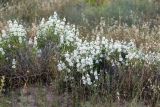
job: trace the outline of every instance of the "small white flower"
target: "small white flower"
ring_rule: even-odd
[[[16,67],[16,60],[14,58],[12,61],[12,68],[15,69]]]
[[[73,66],[73,64],[70,60],[69,65],[69,66]]]
[[[86,79],[85,76],[82,76],[82,80],[85,80]]]
[[[15,69],[16,67],[16,65],[12,65],[12,68]]]
[[[12,65],[15,65],[16,64],[16,60],[14,58],[12,61]]]
[[[119,61],[121,61],[122,63],[123,59],[121,56],[122,55],[119,56]]]
[[[98,76],[96,74],[95,79],[98,80]]]
[[[3,56],[5,53],[3,49],[4,48],[0,48],[0,51]]]
[[[17,38],[19,39],[19,42],[21,45],[22,41],[22,37]]]
[[[28,44],[30,45],[34,45],[33,44],[32,38],[29,38]]]
[[[87,81],[85,80],[83,80],[83,84],[86,85],[87,83]]]
[[[41,57],[42,51],[43,50],[39,49],[37,51],[37,56],[40,57]]]
[[[90,77],[87,77],[87,81],[86,79],[88,85],[91,85],[92,83]]]

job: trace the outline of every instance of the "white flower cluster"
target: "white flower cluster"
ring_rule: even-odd
[[[60,44],[58,45],[62,45],[64,44],[71,45],[69,44],[74,43],[75,40],[78,39],[76,35],[79,35],[78,31],[76,34],[77,29],[76,29],[75,25],[66,24],[66,20],[65,18],[62,20],[61,21],[57,14],[55,11],[53,16],[49,17],[48,21],[45,21],[44,17],[41,21],[40,25],[38,26],[37,37],[38,38],[45,38],[45,37],[48,31],[49,32],[51,30],[55,33],[52,35],[58,35],[59,37],[59,42]],[[36,42],[36,38],[35,41],[33,42]]]
[[[90,74],[86,74],[86,76],[82,76],[82,77],[83,84],[87,85],[85,84],[92,85],[91,79],[89,75]]]
[[[58,19],[53,21],[47,21],[49,27],[49,22],[54,22],[56,34],[60,34],[59,35],[61,39],[61,43],[60,44],[68,45],[69,43],[73,43],[70,45],[73,45],[74,49],[71,53],[67,50],[63,51],[63,56],[62,60],[59,61],[58,68],[59,71],[65,71],[69,73],[72,72],[79,72],[83,74],[82,79],[84,84],[86,84],[91,85],[92,83],[88,71],[92,74],[93,74],[96,81],[98,78],[98,74],[96,70],[93,70],[95,64],[100,64],[101,59],[104,58],[110,61],[114,64],[123,63],[127,66],[129,62],[133,60],[137,60],[141,61],[141,60],[145,61],[150,64],[154,63],[152,62],[160,61],[159,59],[159,55],[155,53],[149,53],[147,54],[142,51],[137,49],[136,46],[133,41],[129,42],[129,43],[121,41],[117,41],[109,40],[104,37],[100,38],[99,35],[95,40],[91,41],[83,40],[79,38],[79,31],[74,28],[73,25],[68,25],[70,24],[65,25],[64,21],[59,20],[61,19],[55,18],[57,15],[56,13],[53,17],[53,19],[51,18],[48,20]],[[126,54],[124,58],[122,55],[122,53]]]
[[[8,58],[8,56],[6,56],[5,57],[5,53],[9,54],[14,55],[9,57],[12,58],[15,55],[12,54],[16,54],[14,53],[9,53],[15,51],[15,49],[19,49],[20,44],[24,43],[26,42],[27,34],[27,33],[24,27],[23,26],[23,25],[17,23],[17,21],[11,22],[13,21],[9,21],[7,22],[8,24],[5,29],[6,30],[2,30],[1,32],[0,39],[0,55],[3,55],[4,56],[3,59],[7,60]],[[14,58],[11,62],[13,70],[14,69],[16,68],[16,61]],[[11,48],[12,47],[14,48]]]
[[[5,55],[4,49],[2,48],[0,48],[0,54]]]
[[[13,59],[12,62],[12,68],[15,69],[16,67],[16,59]]]
[[[11,22],[13,21],[8,21],[8,26],[9,24],[8,28],[8,32],[13,34],[13,36],[24,37],[26,37],[26,31],[24,27],[22,27],[24,26],[20,24],[19,25],[17,21]]]
[[[20,42],[21,44],[23,40],[25,40],[27,32],[26,31],[24,27],[23,26],[23,25],[17,23],[17,21],[12,22],[11,20],[6,23],[8,23],[7,30],[3,30],[1,31],[2,33],[2,39],[3,41],[9,38],[14,36],[17,37],[18,37],[19,44]]]
[[[160,61],[160,54],[154,53],[147,53],[147,54],[142,51],[137,49],[136,46],[133,41],[129,42],[129,43],[121,41],[116,41],[110,40],[104,37],[97,36],[96,39],[91,41],[83,40],[80,37],[79,31],[76,27],[75,25],[72,25],[66,22],[66,19],[60,20],[60,19],[55,11],[53,16],[49,17],[49,18],[46,22],[43,18],[40,24],[37,28],[36,36],[35,36],[33,41],[30,37],[28,43],[28,45],[33,44],[34,48],[35,46],[36,48],[39,41],[36,39],[40,39],[42,38],[46,40],[48,38],[46,37],[48,32],[52,31],[53,35],[58,35],[59,39],[59,44],[60,48],[62,48],[61,52],[62,56],[60,62],[59,60],[58,69],[60,71],[65,71],[68,73],[74,72],[78,72],[82,74],[82,80],[84,84],[88,84],[89,85],[93,84],[93,81],[91,81],[91,74],[94,75],[95,80],[99,80],[99,76],[98,71],[97,71],[93,69],[96,65],[100,65],[101,60],[104,58],[114,64],[122,63],[126,65],[128,65],[129,62],[133,60],[141,60],[145,61],[150,64],[151,64],[157,61]],[[6,31],[2,29],[2,34],[0,38],[0,43],[7,38],[15,36],[19,38],[18,39],[19,43],[22,43],[22,39],[27,37],[26,36],[26,32],[25,28],[21,25],[19,25],[16,21],[12,22],[13,21],[8,21],[8,27]],[[16,62],[14,59],[12,62],[12,68],[15,68]],[[4,50],[0,46],[0,53],[5,54]],[[41,52],[40,48],[37,52],[40,57]],[[121,54],[124,53],[125,57]],[[70,48],[74,48],[72,49],[70,51]],[[10,47],[10,43],[8,46]],[[90,74],[87,73],[89,72]]]

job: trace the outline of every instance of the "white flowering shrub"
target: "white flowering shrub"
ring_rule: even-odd
[[[76,25],[72,25],[68,23],[67,23],[65,18],[62,20],[61,21],[57,14],[56,11],[53,16],[49,17],[49,18],[46,22],[43,18],[42,20],[37,28],[37,34],[35,38],[34,36],[33,45],[33,49],[34,47],[37,51],[37,55],[42,57],[40,57],[41,60],[45,59],[46,60],[41,63],[43,63],[41,67],[45,70],[46,70],[47,66],[52,66],[54,65],[49,65],[53,63],[53,60],[49,60],[54,56],[55,53],[60,54],[60,53],[64,53],[67,51],[72,51],[74,50],[76,46],[75,41],[78,41],[79,39],[77,35],[79,35],[79,33],[75,26]],[[54,62],[55,64],[55,61]]]
[[[43,18],[38,28],[37,35],[38,46],[42,47],[47,39],[47,42],[51,40],[51,41],[56,43],[57,44],[62,47],[64,44],[68,46],[72,45],[73,46],[74,44],[71,44],[75,42],[73,41],[79,39],[74,35],[78,35],[77,28],[76,30],[75,25],[71,25],[68,23],[67,23],[65,18],[62,20],[58,19],[60,18],[58,17],[56,11],[53,16],[49,17],[48,21],[44,21],[46,20],[44,19]]]
[[[95,89],[99,89],[101,87],[105,84],[104,88],[105,87],[109,87],[111,85],[108,85],[114,77],[115,82],[112,87],[120,87],[116,90],[123,90],[123,85],[117,84],[125,75],[130,69],[136,69],[132,75],[141,75],[141,72],[135,71],[137,70],[142,71],[144,68],[144,66],[149,66],[151,71],[152,66],[156,72],[157,68],[156,66],[159,61],[159,54],[154,52],[147,53],[142,50],[138,49],[132,39],[130,42],[119,41],[115,41],[102,36],[103,35],[97,35],[96,39],[91,40],[85,39],[81,39],[79,30],[75,26],[70,24],[66,22],[66,19],[61,20],[55,12],[53,16],[51,16],[46,22],[43,18],[40,24],[37,28],[38,28],[36,35],[33,40],[30,38],[27,44],[32,44],[37,51],[39,58],[44,61],[39,62],[41,66],[40,71],[43,72],[46,70],[51,70],[50,66],[53,66],[53,61],[52,59],[55,53],[52,48],[56,46],[58,49],[58,54],[59,58],[56,60],[58,71],[59,76],[60,74],[60,85],[62,85],[61,89],[67,86],[68,87],[73,88],[79,85],[79,86],[86,87],[90,90],[95,91]]]
[[[12,64],[11,67],[11,68],[15,69],[16,67],[16,58],[17,52],[26,46],[26,31],[24,27],[23,26],[23,25],[17,23],[17,21],[11,22],[13,21],[8,21],[8,25],[6,29],[7,30],[2,30],[1,37],[0,35],[1,41],[0,40],[1,48],[1,57],[3,54],[3,61],[5,57],[5,63]]]
[[[66,51],[63,55],[62,58],[63,59],[59,62],[58,67],[59,71],[66,72],[66,74],[68,74],[65,79],[69,80],[74,78],[72,74],[73,72],[80,73],[81,73],[81,78],[83,82],[83,84],[87,84],[90,85],[95,84],[98,79],[100,71],[101,70],[104,68],[98,69],[103,64],[103,60],[109,61],[112,64],[109,66],[116,66],[114,65],[121,66],[119,65],[129,66],[129,64],[135,61],[140,62],[144,62],[144,61],[149,64],[153,64],[155,62],[159,60],[155,53],[146,54],[141,51],[139,51],[136,47],[133,42],[128,43],[124,42],[117,41],[113,42],[111,39],[111,41],[105,38],[104,37],[100,39],[98,36],[95,41],[91,41],[89,42],[80,40],[75,43],[77,47],[71,52]],[[91,77],[92,75],[95,79],[96,80],[91,82]]]
[[[101,84],[105,84],[105,81],[109,82],[110,80],[110,76],[111,76],[115,75],[118,71],[118,73],[127,71],[129,67],[130,68],[136,68],[140,70],[141,70],[146,66],[150,66],[156,65],[159,60],[159,54],[157,53],[146,53],[136,47],[136,46],[132,40],[129,42],[120,41],[116,41],[110,40],[104,37],[97,36],[95,40],[89,40],[81,39],[80,36],[79,30],[75,28],[75,26],[70,24],[66,24],[65,20],[60,20],[57,15],[55,12],[54,16],[50,17],[48,21],[46,21],[46,22],[42,20],[40,30],[37,35],[37,38],[39,38],[39,41],[37,41],[37,44],[41,44],[41,42],[43,43],[42,39],[47,40],[47,44],[51,39],[47,38],[46,34],[52,30],[51,34],[49,35],[51,36],[58,41],[57,46],[59,47],[60,55],[60,56],[57,67],[59,72],[62,77],[63,78],[61,78],[64,83],[63,85],[69,85],[69,87],[75,87],[75,84],[79,84],[80,86],[84,86],[89,88],[90,89],[94,89],[103,85]],[[56,36],[56,38],[53,37]]]
[[[158,71],[158,66],[157,66],[160,61],[160,54],[155,52],[145,52],[141,49],[137,48],[133,40],[127,42],[109,39],[103,36],[103,33],[97,34],[95,39],[89,40],[86,38],[81,38],[80,32],[76,26],[68,23],[65,18],[62,21],[58,16],[56,12],[51,16],[46,22],[44,18],[37,27],[36,34],[34,37],[29,38],[26,31],[24,27],[16,22],[8,21],[8,26],[6,30],[2,30],[0,37],[0,71],[12,71],[6,73],[12,74],[13,72],[22,75],[39,75],[39,77],[34,76],[34,80],[37,80],[39,78],[45,81],[47,77],[53,77],[53,74],[57,76],[62,90],[66,87],[73,89],[77,88],[84,88],[88,90],[95,91],[99,91],[103,87],[108,91],[114,89],[114,94],[121,90],[120,94],[124,91],[133,90],[133,89],[137,90],[136,86],[137,87],[141,86],[143,88],[143,83],[149,78],[155,78],[153,77],[148,77],[144,79],[143,75],[147,75],[148,71],[151,71],[156,74]],[[138,81],[136,80],[143,80],[141,85],[138,84],[132,85]],[[125,76],[129,78],[132,82],[126,83]],[[132,86],[132,88],[126,90],[126,85]]]

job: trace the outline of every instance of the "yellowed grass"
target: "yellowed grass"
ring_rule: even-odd
[[[54,13],[53,12],[57,10],[67,2],[70,2],[67,0],[19,0],[21,1],[17,0],[12,0],[12,2],[11,2],[5,7],[1,8],[1,12],[0,16],[1,20],[5,21],[11,19],[22,19],[30,23],[35,22],[37,22],[38,18],[45,17],[47,17]]]

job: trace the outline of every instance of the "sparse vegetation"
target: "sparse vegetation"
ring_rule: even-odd
[[[0,12],[1,10],[0,23],[0,86],[0,106],[5,107],[11,106],[15,107],[19,106],[54,107],[82,107],[97,107],[101,106],[114,107],[118,106],[137,107],[149,106],[156,107],[160,106],[160,73],[159,69],[160,59],[160,14],[159,1],[145,0],[99,0],[79,0],[75,1],[71,0],[65,1],[59,1],[49,0],[45,1],[41,0],[23,1],[13,0],[9,0],[6,2],[2,1]]]

